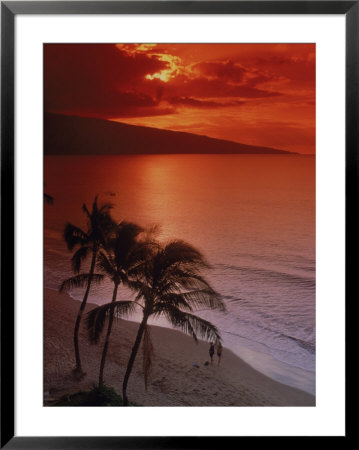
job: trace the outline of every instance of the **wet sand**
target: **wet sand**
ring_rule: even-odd
[[[154,348],[153,364],[146,393],[145,389],[142,370],[142,351],[139,352],[129,382],[127,391],[129,400],[144,406],[315,406],[315,397],[303,391],[281,384],[258,372],[226,348],[223,349],[221,365],[217,366],[217,356],[213,365],[203,365],[209,359],[207,342],[200,341],[196,343],[192,338],[178,331],[161,327],[151,326],[151,335]],[[83,370],[88,374],[80,381],[75,380],[72,373],[75,363],[73,345],[73,329],[80,303],[67,295],[44,289],[44,401],[58,398],[64,395],[91,388],[98,382],[99,367],[102,349],[102,341],[97,345],[90,345],[87,340],[87,334],[83,320],[79,338]],[[130,352],[135,339],[138,323],[118,319],[114,322],[104,376],[105,383],[121,394],[123,378]],[[89,311],[97,305],[87,304],[84,316]],[[199,367],[194,367],[192,363],[197,363]]]

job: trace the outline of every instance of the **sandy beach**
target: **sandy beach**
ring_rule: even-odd
[[[142,351],[138,354],[128,387],[129,400],[143,406],[315,406],[315,397],[303,391],[278,383],[255,370],[226,348],[223,349],[221,366],[217,366],[217,358],[214,365],[203,365],[209,359],[207,342],[198,342],[178,331],[161,327],[151,326],[151,334],[154,347],[153,366],[146,393],[142,373]],[[91,388],[97,383],[102,345],[102,341],[97,345],[90,345],[87,340],[87,335],[83,322],[80,332],[80,348],[83,368],[87,374],[83,380],[75,381],[71,373],[74,367],[73,328],[80,303],[63,294],[45,288],[44,298],[44,399],[56,399],[64,395]],[[114,324],[105,370],[105,383],[121,394],[123,376],[138,327],[137,323],[118,319]],[[88,304],[85,314],[97,305]],[[193,366],[194,361],[198,364],[198,368]]]

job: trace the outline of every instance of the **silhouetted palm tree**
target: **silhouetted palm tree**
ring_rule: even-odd
[[[124,405],[128,406],[127,386],[142,339],[144,344],[144,356],[143,365],[146,387],[151,361],[152,345],[147,324],[150,316],[157,317],[161,315],[165,316],[173,326],[178,328],[190,335],[197,341],[197,336],[219,343],[222,339],[216,327],[209,322],[193,314],[194,310],[200,307],[205,307],[213,309],[217,308],[224,311],[225,307],[219,294],[214,290],[200,273],[201,269],[209,267],[200,252],[192,246],[182,241],[176,240],[164,245],[152,246],[152,255],[141,268],[141,275],[138,274],[135,280],[129,280],[128,285],[137,292],[135,301],[140,303],[143,311],[143,315],[131,353],[124,378],[122,391]],[[98,308],[96,319],[92,322],[94,333],[101,333],[103,326],[104,317],[108,311],[114,309],[118,301]]]
[[[87,224],[87,230],[85,231],[78,227],[70,223],[66,224],[63,235],[69,250],[77,249],[73,255],[72,260],[72,265],[74,272],[78,274],[80,271],[82,262],[92,253],[90,269],[88,273],[77,275],[66,280],[62,284],[60,288],[60,292],[68,290],[75,287],[81,287],[86,286],[84,296],[78,312],[74,329],[74,344],[76,364],[75,372],[81,376],[85,374],[82,370],[78,339],[79,329],[83,312],[85,308],[92,282],[100,282],[104,276],[94,273],[98,253],[101,247],[105,246],[111,232],[114,228],[114,223],[110,216],[111,204],[107,203],[98,206],[96,195],[90,212],[85,204],[83,204],[82,210],[86,214]]]
[[[112,303],[116,302],[118,288],[120,284],[126,285],[130,279],[138,274],[148,254],[148,242],[139,240],[139,236],[144,230],[136,224],[124,221],[117,226],[113,237],[108,241],[106,249],[100,252],[97,265],[112,281],[114,284]],[[114,309],[110,309],[107,314],[108,320],[108,326],[103,349],[100,367],[99,380],[99,387],[103,387],[103,374],[107,354],[114,316]],[[87,323],[88,328],[90,332],[89,338],[92,343],[97,343],[99,336],[94,333],[93,324],[96,320],[97,314],[95,310],[95,313],[89,313]],[[126,314],[132,311],[134,305],[132,301],[121,302],[121,315]]]

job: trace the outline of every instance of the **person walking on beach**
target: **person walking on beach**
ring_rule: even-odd
[[[214,343],[211,343],[210,346],[209,350],[209,354],[211,359],[211,364],[213,364],[213,357],[215,349],[214,347]]]
[[[222,347],[221,343],[218,343],[217,348],[218,363],[218,367],[220,365],[222,352]]]

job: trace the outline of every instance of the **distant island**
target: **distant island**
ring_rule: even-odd
[[[44,113],[44,155],[120,155],[125,154],[129,155],[142,154],[297,154],[297,153],[266,147],[253,146],[226,140],[217,139],[185,132],[180,132],[126,124],[103,119]]]

